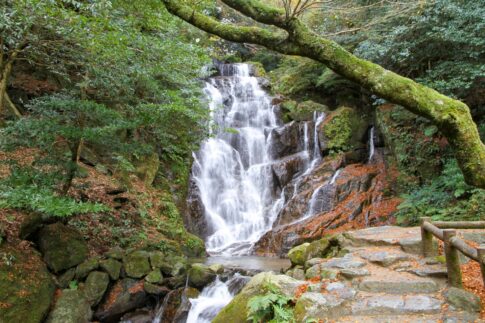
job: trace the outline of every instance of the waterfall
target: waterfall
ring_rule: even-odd
[[[374,135],[374,127],[371,127],[369,137],[369,156],[368,160],[369,164],[371,162],[373,157],[375,153]]]
[[[203,143],[199,152],[194,157],[193,177],[200,192],[200,197],[204,207],[210,233],[206,240],[207,251],[211,254],[240,255],[248,254],[253,244],[266,232],[270,229],[281,207],[272,207],[281,204],[280,197],[274,197],[271,190],[273,186],[271,172],[268,133],[279,125],[270,98],[259,86],[257,78],[250,76],[250,67],[246,64],[225,64],[218,67],[222,76],[209,79],[205,92],[210,101],[211,117],[214,129],[213,136]]]
[[[222,308],[226,306],[249,279],[249,277],[243,276],[237,273],[225,283],[221,281],[218,276],[215,281],[203,289],[200,295],[194,299],[190,299],[191,307],[187,320],[187,323],[210,323],[213,318],[217,315]]]

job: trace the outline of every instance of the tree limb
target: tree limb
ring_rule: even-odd
[[[11,100],[7,92],[6,92],[4,96],[5,101],[13,113],[13,114],[19,118],[22,117],[22,114]]]
[[[216,35],[227,40],[242,43],[246,42],[261,45],[284,54],[297,55],[310,58],[324,64],[338,74],[355,82],[380,97],[397,104],[401,105],[410,111],[426,118],[435,124],[446,137],[453,148],[458,162],[468,184],[485,188],[485,145],[481,142],[477,127],[472,118],[468,107],[463,103],[448,97],[432,89],[399,75],[371,62],[358,58],[333,41],[319,36],[312,32],[297,18],[286,19],[284,11],[269,7],[256,0],[220,0],[224,3],[245,15],[259,22],[279,27],[287,32],[288,36],[283,34],[270,32],[260,28],[250,27],[240,27],[224,24],[197,12],[177,0],[162,0],[170,12],[202,30]]]

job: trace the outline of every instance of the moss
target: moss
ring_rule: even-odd
[[[83,262],[88,257],[88,248],[86,243],[80,233],[71,227],[68,227],[61,223],[56,223],[44,227],[39,233],[39,248],[43,255],[44,260],[47,264],[55,273],[75,266]]]
[[[294,266],[299,265],[303,266],[308,258],[308,249],[310,245],[309,243],[305,243],[303,244],[295,247],[291,249],[288,253],[288,257],[290,260],[292,265]]]
[[[251,67],[252,68],[252,72],[255,77],[266,77],[266,72],[264,67],[262,63],[253,61],[249,61],[251,62],[247,62]]]
[[[0,317],[2,322],[14,322],[37,323],[42,322],[46,315],[49,309],[54,296],[55,286],[52,277],[36,251],[30,248],[20,248],[16,245],[4,244],[0,249]]]
[[[319,134],[325,150],[332,153],[351,150],[362,145],[362,139],[365,135],[368,126],[366,120],[361,118],[358,114],[356,110],[348,107],[340,107],[330,114],[324,121],[321,126],[321,130]]]
[[[201,288],[209,284],[215,279],[216,275],[214,271],[212,271],[207,265],[197,263],[192,265],[188,272],[188,276],[189,284],[194,287]]]
[[[149,252],[138,250],[140,251],[135,251],[127,255],[123,259],[123,263],[127,276],[135,278],[140,278],[144,276],[149,273],[151,269],[149,261]]]

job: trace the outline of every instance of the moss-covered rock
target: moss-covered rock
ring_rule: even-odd
[[[47,314],[53,298],[55,289],[55,285],[52,277],[36,251],[30,248],[21,248],[17,245],[13,245],[5,243],[0,249],[0,321],[5,322],[41,323]]]
[[[263,295],[267,293],[269,286],[272,286],[288,297],[293,297],[297,288],[301,285],[302,282],[285,275],[277,275],[267,272],[266,272],[255,275],[235,298],[225,307],[221,311],[214,319],[212,323],[225,323],[229,322],[234,323],[242,323],[247,322],[247,304],[250,298],[257,295]]]
[[[291,249],[288,253],[288,258],[290,259],[291,263],[294,267],[298,265],[303,266],[308,258],[308,248],[310,245],[310,243],[305,243],[303,244],[295,247]]]
[[[39,249],[43,255],[43,258],[45,262],[52,271],[57,272],[73,267],[83,262],[88,257],[88,248],[86,243],[80,233],[74,229],[61,223],[56,223],[47,226],[40,230],[38,243]]]
[[[297,121],[309,121],[313,120],[314,116],[314,112],[328,113],[328,106],[324,105],[311,100],[304,101],[299,103],[293,100],[281,102],[280,106],[282,113],[282,117],[284,122]]]
[[[171,255],[167,255],[159,251],[155,251],[150,253],[150,262],[153,269],[159,268],[164,275],[175,277],[176,276],[183,275],[186,271],[187,259],[183,257]]]
[[[149,294],[159,296],[163,296],[167,295],[170,291],[167,287],[156,284],[150,283],[145,281],[144,284],[144,290]]]
[[[57,278],[58,286],[62,289],[64,289],[68,287],[70,282],[74,280],[75,278],[75,274],[76,270],[75,268],[71,268],[65,272]]]
[[[366,119],[360,116],[358,112],[354,109],[349,107],[339,107],[338,109],[330,113],[321,124],[319,131],[320,146],[325,153],[333,152],[348,151],[360,147],[364,145],[363,141],[366,136],[367,130],[369,125]]]
[[[80,290],[63,290],[48,318],[46,322],[49,323],[79,323],[90,322],[92,317],[92,312],[91,307],[89,303],[86,299],[83,294]]]
[[[189,284],[194,287],[201,288],[207,285],[213,281],[216,277],[216,273],[209,267],[203,264],[197,263],[191,265],[191,267],[188,272],[188,276]]]
[[[249,73],[255,77],[264,77],[266,76],[266,72],[264,67],[262,63],[258,62],[250,61],[252,62],[247,62],[250,66],[251,69]]]
[[[77,280],[81,280],[88,276],[90,272],[95,270],[98,269],[99,265],[99,260],[96,258],[90,258],[77,266],[76,269],[76,278]]]
[[[465,290],[453,287],[450,287],[446,293],[445,291],[445,296],[448,302],[452,305],[458,309],[470,312],[480,312],[481,306],[480,298],[476,295],[472,293]]]
[[[149,283],[156,284],[158,284],[162,282],[163,280],[163,276],[160,270],[161,269],[154,269],[156,270],[152,270],[145,278],[145,281]]]
[[[209,266],[210,270],[211,270],[215,273],[218,274],[222,274],[224,271],[224,266],[220,264],[214,264]]]
[[[122,260],[125,253],[125,252],[122,248],[118,247],[114,247],[107,252],[105,254],[106,257],[111,258],[117,260]]]
[[[84,294],[88,302],[93,306],[97,305],[99,303],[107,289],[109,282],[109,277],[107,273],[98,271],[92,271],[88,276],[85,283],[84,288]]]
[[[160,162],[158,154],[154,153],[149,155],[143,156],[133,164],[135,164],[135,174],[142,180],[143,180],[146,185],[151,185],[153,182],[160,166]]]
[[[149,252],[138,250],[140,251],[135,251],[127,255],[123,259],[123,263],[126,274],[130,277],[135,278],[140,278],[148,274],[151,270],[149,259]]]
[[[318,258],[323,258],[325,255],[330,246],[330,242],[328,238],[324,238],[311,242],[307,249],[307,259]]]
[[[102,260],[100,262],[100,268],[104,271],[110,276],[111,280],[118,280],[119,278],[122,265],[119,261],[115,260],[116,259],[108,258],[110,259]]]

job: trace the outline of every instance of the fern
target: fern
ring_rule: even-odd
[[[267,291],[265,295],[258,295],[251,298],[248,302],[247,309],[248,307],[248,320],[250,320],[254,323],[258,323],[267,322],[272,323],[295,322],[293,315],[293,310],[290,306],[291,300],[293,299],[283,294],[274,284],[268,283],[264,286]]]

